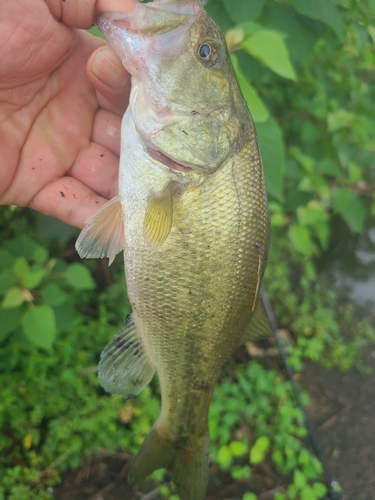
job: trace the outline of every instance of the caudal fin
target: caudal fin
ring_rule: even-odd
[[[177,492],[182,500],[203,500],[206,494],[208,478],[208,452],[209,438],[208,433],[201,438],[194,439],[194,442],[182,443],[180,439],[173,440],[166,438],[163,434],[158,431],[157,422],[152,428],[146,437],[139,451],[133,459],[129,472],[128,480],[130,485],[135,486],[144,481],[147,476],[151,474],[154,470],[161,468],[166,468],[171,471],[173,481],[176,486]]]

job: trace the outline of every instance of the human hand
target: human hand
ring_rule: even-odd
[[[113,51],[102,40],[82,31],[90,28],[99,13],[109,10],[132,11],[136,0],[12,0],[0,4],[0,204],[27,206],[80,228],[86,219],[110,198],[117,194],[117,181],[121,118],[127,106],[130,88],[130,77]]]

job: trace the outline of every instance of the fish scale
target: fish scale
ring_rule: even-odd
[[[125,326],[103,351],[99,365],[99,377],[106,391],[128,397],[136,395],[147,385],[156,371],[159,378],[162,402],[160,415],[130,465],[129,480],[131,485],[139,485],[155,468],[169,468],[181,500],[203,500],[206,491],[208,476],[208,412],[213,392],[223,365],[241,342],[271,332],[258,297],[268,249],[269,220],[262,164],[254,126],[236,81],[222,33],[205,12],[199,0],[158,0],[151,3],[139,4],[131,14],[109,13],[100,17],[98,25],[132,76],[130,103],[122,121],[119,181],[119,196],[100,209],[86,224],[77,242],[77,249],[82,257],[109,257],[111,262],[117,252],[123,249],[128,296],[134,311]]]

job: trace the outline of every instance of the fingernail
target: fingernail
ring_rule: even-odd
[[[130,80],[130,76],[123,66],[120,60],[110,48],[105,48],[98,51],[93,58],[91,66],[91,71],[94,76],[108,86],[114,89],[121,89],[127,86]]]

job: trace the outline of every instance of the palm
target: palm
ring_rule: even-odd
[[[0,150],[3,164],[0,168],[0,203],[28,206],[54,216],[80,227],[88,216],[107,199],[116,195],[119,140],[118,133],[120,117],[112,112],[116,104],[118,113],[122,113],[126,104],[126,91],[109,91],[103,83],[104,95],[108,92],[107,99],[97,94],[86,72],[86,63],[93,51],[104,42],[84,32],[71,29],[61,22],[56,21],[43,0],[18,0],[1,7],[0,72]]]

